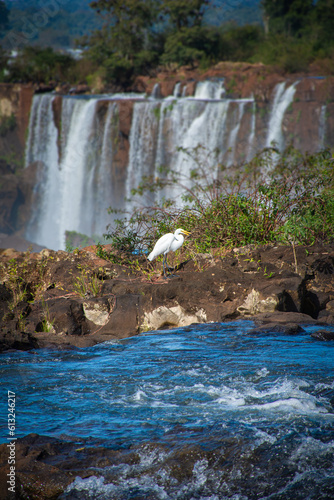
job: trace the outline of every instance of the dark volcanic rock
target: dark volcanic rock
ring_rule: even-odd
[[[164,279],[161,275],[161,266],[160,262],[149,263],[144,256],[138,258],[143,271],[152,273],[149,279],[145,273],[126,266],[116,265],[95,256],[95,246],[72,253],[60,251],[56,252],[44,249],[40,253],[18,252],[9,249],[0,253],[1,266],[0,311],[1,315],[0,332],[0,344],[2,350],[13,348],[25,349],[52,346],[90,346],[103,341],[132,336],[144,331],[170,327],[184,326],[194,323],[229,321],[242,318],[255,319],[259,326],[253,331],[264,335],[267,331],[290,334],[300,332],[298,325],[314,323],[334,324],[334,252],[332,248],[313,247],[296,249],[298,270],[291,247],[273,246],[253,248],[240,248],[223,255],[216,253],[197,256],[196,262],[184,261],[177,270],[178,277]]]
[[[272,313],[263,313],[256,316],[255,321],[256,323],[264,325],[269,324],[267,323],[274,324],[288,325],[295,324],[309,324],[318,323],[313,318],[306,314],[295,312],[285,312],[283,315],[280,311],[276,311]]]
[[[83,478],[104,473],[103,468],[121,463],[134,464],[141,460],[135,451],[117,451],[98,446],[92,446],[92,442],[86,445],[85,441],[63,441],[59,439],[34,434],[30,434],[16,441],[16,496],[7,491],[8,457],[8,451],[7,444],[0,444],[0,500],[20,499],[47,500],[56,500],[64,491],[67,486],[78,476]]]
[[[334,340],[334,333],[333,331],[323,330],[319,330],[317,331],[312,333],[311,335],[314,339],[319,340],[325,341]]]
[[[280,323],[282,324],[269,323],[269,325],[263,325],[256,328],[248,332],[249,335],[255,335],[253,334],[264,335],[268,334],[271,335],[276,333],[278,334],[293,335],[301,333],[306,331],[298,324],[294,323]]]

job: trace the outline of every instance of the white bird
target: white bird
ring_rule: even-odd
[[[174,252],[181,247],[184,241],[183,235],[189,235],[189,232],[179,228],[173,233],[168,233],[159,238],[155,244],[153,251],[148,255],[148,260],[151,261],[161,254],[164,254],[163,261],[163,273],[166,278],[165,264],[170,271],[170,268],[167,263],[167,255],[170,251]]]

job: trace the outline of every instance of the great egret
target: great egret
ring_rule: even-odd
[[[167,255],[170,251],[174,252],[181,247],[184,241],[183,235],[189,235],[189,232],[179,228],[173,233],[168,233],[159,238],[155,245],[153,250],[148,256],[148,260],[151,261],[161,254],[164,254],[163,261],[163,273],[166,278],[165,264],[170,271],[170,269],[167,263]]]

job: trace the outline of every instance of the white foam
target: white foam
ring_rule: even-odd
[[[143,391],[140,389],[138,389],[135,394],[134,394],[132,399],[135,401],[138,401],[147,400],[147,394]]]
[[[266,443],[274,444],[277,440],[277,438],[276,437],[271,435],[266,432],[259,429],[258,428],[255,435],[257,439],[256,442],[256,447],[260,446],[261,444]]]
[[[302,413],[323,412],[324,410],[317,409],[316,404],[312,401],[303,398],[303,400],[291,397],[292,398],[280,399],[269,403],[265,403],[261,405],[254,405],[254,409],[255,408],[263,410],[268,410],[277,409],[284,412],[294,410]]]
[[[311,459],[315,459],[320,456],[329,453],[333,453],[334,449],[334,440],[329,442],[322,442],[317,439],[310,437],[305,437],[299,447],[296,449],[294,451],[290,458],[291,462],[298,462],[298,463],[306,461],[309,463]]]
[[[140,465],[144,467],[147,467],[153,464],[156,464],[161,462],[166,458],[166,454],[163,450],[159,449],[152,449],[151,450],[149,446],[144,446],[139,454],[140,460]]]
[[[258,370],[257,369],[256,376],[258,378],[263,378],[267,376],[270,372],[269,371],[266,367],[264,367],[262,368]]]
[[[202,486],[206,483],[207,479],[208,469],[208,461],[207,459],[203,459],[199,461],[197,461],[194,465],[193,470],[193,474],[195,478],[196,484],[196,486]]]
[[[103,477],[92,476],[85,479],[78,477],[66,488],[65,493],[68,493],[72,491],[78,491],[87,492],[91,498],[103,500],[106,498],[122,498],[126,496],[126,492],[131,490],[132,488],[139,489],[141,494],[146,494],[148,498],[154,493],[154,498],[161,500],[169,499],[169,497],[164,488],[158,485],[153,477],[146,475],[141,475],[140,477],[132,478],[128,478],[119,485],[112,483],[105,483],[105,478]]]
[[[96,495],[94,496],[109,493],[114,493],[117,488],[112,484],[105,484],[105,479],[102,477],[92,476],[88,478],[82,479],[81,477],[77,476],[73,483],[72,483],[66,488],[65,493],[75,490],[80,491],[85,491]]]

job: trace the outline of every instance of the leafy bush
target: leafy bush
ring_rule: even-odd
[[[140,197],[148,191],[154,192],[173,185],[183,189],[183,206],[177,205],[170,200],[164,200],[160,206],[142,208],[138,208],[124,218],[117,220],[105,237],[110,240],[115,248],[129,254],[148,251],[162,234],[182,227],[191,232],[187,247],[190,253],[208,252],[215,248],[230,247],[275,242],[299,244],[334,243],[334,174],[330,150],[325,150],[316,154],[302,154],[290,146],[282,155],[274,148],[267,148],[233,176],[231,172],[220,165],[216,176],[204,166],[201,159],[191,173],[187,185],[179,172],[165,169],[161,178],[145,177],[132,195]],[[199,147],[194,150],[184,152],[194,159],[203,158],[204,148]]]
[[[315,59],[316,55],[311,40],[307,38],[299,39],[275,34],[268,37],[264,42],[254,47],[254,52],[250,59],[253,62],[261,61],[266,64],[273,64],[277,65],[285,72],[293,73],[303,71],[307,71],[310,63]]]

